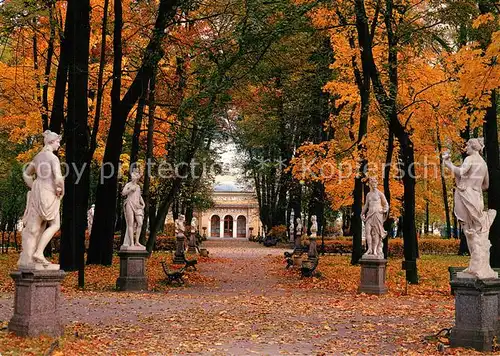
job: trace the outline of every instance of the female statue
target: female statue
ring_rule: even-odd
[[[460,167],[455,166],[451,161],[449,152],[443,153],[443,164],[453,172],[456,180],[456,186],[454,199],[455,205],[454,212],[463,229],[471,255],[469,267],[463,272],[459,272],[458,277],[467,278],[476,277],[480,279],[493,278],[497,278],[498,274],[491,269],[489,262],[490,250],[491,244],[488,238],[490,228],[496,215],[496,211],[492,209],[484,212],[484,203],[482,190],[488,190],[489,182],[488,168],[486,163],[480,154],[484,147],[484,139],[470,139],[467,143],[466,150],[467,156]]]
[[[143,245],[139,243],[139,239],[144,219],[144,208],[145,204],[141,195],[141,189],[138,183],[140,178],[140,172],[136,169],[131,172],[131,181],[126,184],[122,191],[122,195],[126,197],[124,204],[124,209],[126,224],[126,233],[122,247],[126,248],[134,246],[141,249],[146,249]]]
[[[383,239],[387,236],[387,232],[384,229],[383,225],[387,217],[387,213],[389,209],[388,203],[383,193],[377,189],[378,183],[377,178],[370,178],[369,181],[370,191],[366,197],[366,201],[361,214],[362,220],[365,224],[365,236],[368,247],[367,252],[362,256],[364,258],[384,259],[383,248]]]
[[[316,238],[317,236],[318,226],[317,221],[317,217],[316,215],[312,215],[311,218],[311,237]]]
[[[30,189],[27,195],[26,209],[23,218],[24,227],[22,231],[22,250],[18,263],[19,268],[40,268],[35,264],[40,264],[46,269],[59,269],[59,265],[52,264],[44,258],[43,251],[49,242],[60,227],[60,205],[61,199],[64,194],[64,179],[62,175],[59,158],[53,153],[60,148],[61,136],[48,130],[43,133],[44,139],[44,147],[27,166],[23,173],[23,179]]]

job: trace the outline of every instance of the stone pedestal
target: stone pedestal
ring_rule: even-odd
[[[301,236],[298,234],[295,235],[294,244],[294,249],[297,251],[302,250],[302,243]]]
[[[312,235],[309,239],[309,243],[308,258],[311,260],[317,259],[318,257],[317,246],[317,242],[316,237],[312,237]]]
[[[184,250],[185,238],[184,234],[177,234],[176,239],[176,249],[173,261],[173,264],[184,264],[185,262],[185,255]]]
[[[14,314],[8,325],[8,329],[19,336],[24,336],[35,337],[41,335],[46,335],[55,337],[63,335],[64,331],[64,325],[61,318],[60,311],[61,300],[60,291],[60,285],[65,276],[65,272],[61,270],[23,270],[19,271],[15,271],[10,274],[15,283]]]
[[[196,247],[196,234],[195,232],[191,232],[188,242],[188,248],[187,252],[191,254],[195,254],[197,252]]]
[[[117,253],[120,258],[120,275],[116,282],[117,289],[121,291],[136,291],[147,290],[148,285],[145,266],[147,258],[149,254],[146,250],[121,250]]]
[[[387,260],[383,259],[369,259],[363,258],[359,261],[361,266],[361,276],[360,285],[358,288],[358,293],[363,293],[375,295],[381,295],[387,293],[387,288],[385,284],[386,274],[386,270]]]
[[[484,280],[472,279],[455,278],[450,283],[455,292],[455,325],[452,329],[450,339],[451,347],[458,347],[473,348],[479,351],[492,351],[493,344],[493,340],[498,333],[499,326],[498,319],[499,307],[500,279],[488,279]]]

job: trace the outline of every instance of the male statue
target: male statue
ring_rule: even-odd
[[[484,210],[483,190],[488,190],[489,182],[488,168],[486,163],[480,154],[484,147],[484,139],[474,138],[467,142],[466,150],[467,156],[460,167],[455,166],[451,161],[449,152],[443,153],[443,164],[453,172],[456,180],[456,186],[454,199],[455,205],[454,212],[463,229],[471,255],[469,266],[466,270],[457,274],[457,278],[476,278],[481,279],[498,278],[498,274],[492,270],[489,263],[491,243],[488,238],[490,228],[496,215],[496,211],[492,209]]]
[[[127,183],[123,189],[122,194],[126,198],[124,202],[124,209],[126,224],[126,232],[123,244],[121,249],[126,249],[130,247],[138,249],[146,249],[143,245],[139,243],[139,239],[144,219],[144,208],[145,204],[141,195],[141,189],[138,183],[140,178],[140,172],[135,168],[131,173],[131,181]]]
[[[43,133],[44,139],[44,147],[27,166],[23,173],[23,178],[30,190],[27,195],[26,209],[23,218],[24,227],[22,231],[22,250],[18,263],[19,269],[59,269],[59,265],[53,264],[44,258],[43,251],[60,227],[60,207],[61,199],[64,194],[64,179],[61,172],[60,159],[53,153],[59,149],[61,136],[48,130]]]

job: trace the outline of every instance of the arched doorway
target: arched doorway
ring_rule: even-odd
[[[237,219],[237,237],[242,238],[248,237],[246,235],[246,220],[245,216],[240,215]]]
[[[233,237],[233,217],[230,215],[226,215],[224,218],[224,237]]]
[[[213,237],[220,237],[220,217],[217,215],[213,215],[211,218],[211,229],[210,236]]]

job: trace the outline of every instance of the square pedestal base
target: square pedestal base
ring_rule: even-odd
[[[61,270],[23,270],[21,271],[15,271],[10,274],[15,283],[15,291],[14,314],[8,325],[8,329],[19,336],[24,336],[35,337],[41,335],[46,335],[55,337],[60,336],[64,333],[64,325],[61,318],[60,311],[61,300],[60,293],[60,285],[65,276],[65,272]]]
[[[459,347],[472,348],[479,351],[491,351],[493,346],[493,340],[497,334],[498,324],[498,315],[500,284],[500,279],[488,279],[484,280],[455,278],[451,281],[451,285],[455,292],[455,325],[452,329],[450,339],[450,343],[452,347]]]
[[[118,252],[120,259],[120,275],[116,282],[117,289],[121,291],[136,291],[147,290],[148,285],[145,264],[147,258],[149,254],[147,251],[122,250]]]
[[[386,294],[388,290],[385,284],[386,276],[386,270],[387,260],[383,259],[365,259],[363,258],[359,261],[361,266],[361,274],[360,285],[358,288],[358,293],[362,293],[374,295],[379,295]]]

